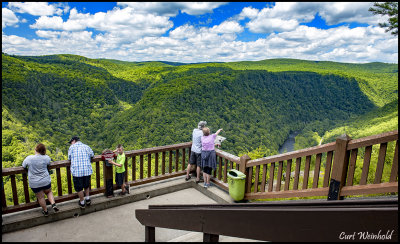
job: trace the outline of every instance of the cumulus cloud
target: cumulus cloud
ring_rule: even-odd
[[[274,6],[264,8],[260,10],[249,7],[244,8],[241,13],[236,16],[235,19],[242,20],[247,18],[250,19],[246,26],[251,32],[258,33],[268,33],[294,30],[302,23],[308,23],[312,21],[317,13],[326,21],[327,25],[335,25],[341,23],[349,23],[351,22],[366,23],[377,26],[379,22],[382,22],[382,17],[371,14],[368,10],[373,4],[370,2],[277,2]]]
[[[81,31],[90,28],[100,31],[105,32],[102,36],[103,41],[105,36],[115,39],[117,37],[122,41],[131,41],[144,36],[159,36],[163,34],[173,26],[173,24],[168,17],[155,15],[150,13],[138,13],[132,7],[127,7],[122,9],[118,8],[114,8],[106,13],[100,12],[94,14],[86,13],[87,14],[79,13],[74,7],[70,12],[68,20],[64,22],[61,17],[57,16],[47,17],[49,16],[42,16],[33,24],[29,27],[36,29],[47,29],[69,31]]]
[[[138,12],[151,13],[158,15],[171,17],[175,16],[179,13],[179,9],[182,13],[186,13],[190,15],[201,15],[207,13],[212,13],[213,9],[217,8],[228,3],[224,2],[121,2],[117,5],[125,7],[130,7],[134,9]]]
[[[328,25],[334,25],[345,22],[353,22],[366,23],[376,25],[380,17],[372,14],[367,10],[374,4],[370,2],[335,2],[333,3],[326,3],[322,4],[320,10],[319,8],[319,13],[322,18],[325,19]]]
[[[5,28],[7,26],[16,26],[18,24],[19,20],[15,14],[14,13],[14,12],[7,8],[2,8],[2,28]]]
[[[55,14],[60,15],[64,12],[63,8],[59,8],[59,6],[63,6],[65,5],[55,4],[49,4],[46,2],[11,2],[7,4],[9,8],[18,13],[27,13],[36,16],[50,16]]]
[[[59,16],[41,15],[30,27],[36,30],[36,34],[39,38],[31,40],[13,35],[3,34],[2,50],[7,53],[21,55],[39,55],[65,53],[81,55],[91,58],[107,58],[131,61],[143,61],[158,60],[182,62],[224,62],[278,58],[289,58],[326,61],[351,62],[373,62],[377,61],[397,63],[398,55],[397,39],[375,24],[376,17],[367,12],[369,5],[362,3],[356,6],[349,3],[290,3],[280,2],[271,7],[260,9],[245,7],[240,14],[222,21],[220,24],[208,27],[186,24],[175,27],[170,17],[177,15],[179,11],[193,15],[206,13],[223,4],[219,3],[183,3],[145,2],[143,3],[118,3],[116,7],[106,12],[88,13],[80,13],[75,8],[71,9],[68,19],[64,20]],[[372,25],[366,27],[351,28],[347,25],[326,29],[305,26],[301,24],[312,21],[317,13],[326,20],[328,25],[350,21],[356,17]],[[18,24],[18,19],[12,11],[3,10],[3,27]],[[237,38],[247,29],[256,33],[268,33],[269,35],[259,35],[256,41],[241,41]],[[335,11],[327,11],[331,6]]]

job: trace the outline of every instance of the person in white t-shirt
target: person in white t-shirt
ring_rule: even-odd
[[[196,183],[200,183],[200,172],[201,152],[201,147],[202,149],[201,140],[202,135],[203,137],[203,132],[202,130],[205,126],[208,123],[205,121],[200,121],[198,124],[198,128],[195,128],[192,133],[192,142],[190,158],[188,167],[187,168],[186,176],[185,180],[187,181],[191,178],[189,174],[190,172],[191,165],[196,165]]]

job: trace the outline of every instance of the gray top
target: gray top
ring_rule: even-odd
[[[202,144],[201,143],[201,138],[203,135],[203,131],[197,128],[196,128],[193,130],[192,137],[192,144],[191,151],[195,152],[196,153],[201,153]]]
[[[47,167],[50,163],[51,159],[48,155],[28,155],[23,162],[22,166],[25,168],[29,167],[28,168],[28,176],[29,184],[31,188],[37,188],[45,186],[50,184],[51,180]]]

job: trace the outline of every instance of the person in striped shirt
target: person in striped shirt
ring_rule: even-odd
[[[68,158],[71,162],[71,173],[73,177],[74,189],[78,193],[79,199],[78,203],[80,207],[84,209],[86,204],[86,206],[90,206],[91,202],[89,195],[89,191],[91,176],[93,172],[91,160],[94,156],[93,150],[87,145],[82,143],[78,137],[74,135],[69,142],[71,145],[68,151]]]

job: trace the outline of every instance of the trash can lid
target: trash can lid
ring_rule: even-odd
[[[246,175],[239,171],[234,169],[232,169],[228,171],[228,177],[235,179],[242,179],[246,178]]]

